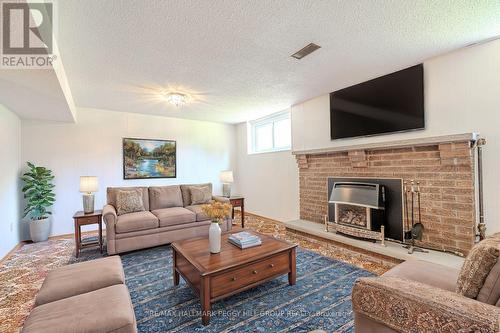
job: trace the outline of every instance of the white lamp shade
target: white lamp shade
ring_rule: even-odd
[[[233,183],[233,172],[229,170],[227,171],[222,171],[220,174],[220,181],[223,183]]]
[[[80,192],[84,193],[88,193],[97,192],[98,190],[98,178],[94,176],[81,176],[80,179]]]

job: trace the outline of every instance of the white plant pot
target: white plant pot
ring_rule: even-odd
[[[34,242],[40,242],[47,241],[50,233],[50,220],[51,219],[47,218],[46,219],[38,220],[31,220],[29,224],[30,234],[31,240]]]
[[[218,223],[212,222],[209,228],[209,238],[210,252],[216,254],[216,253],[220,253],[221,245],[221,229]]]

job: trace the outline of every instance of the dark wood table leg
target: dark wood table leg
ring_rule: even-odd
[[[234,221],[235,210],[233,205],[232,208],[232,218]]]
[[[176,271],[177,261],[177,253],[174,249],[173,254],[173,282],[174,286],[180,285],[179,284],[179,274],[177,270]]]
[[[245,216],[244,205],[244,201],[242,201],[241,206],[241,212],[242,228],[246,227],[244,226],[245,220]]]
[[[296,281],[296,249],[294,248],[290,251],[289,255],[290,265],[290,272],[288,273],[288,277],[289,285],[295,285]]]
[[[202,324],[204,325],[208,325],[210,320],[211,303],[210,302],[210,282],[209,277],[202,277],[201,279],[200,298],[202,313]]]
[[[102,255],[103,251],[103,240],[102,223],[102,219],[99,219],[99,224],[98,222],[99,228],[99,242],[100,252]]]
[[[80,257],[79,256],[80,248],[81,244],[80,231],[80,227],[76,219],[75,218],[74,224],[75,222],[74,230],[75,228],[75,238],[76,258]]]

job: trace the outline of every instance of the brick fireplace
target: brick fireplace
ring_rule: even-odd
[[[476,213],[475,208],[475,176],[474,169],[475,161],[471,135],[452,136],[386,143],[382,146],[370,145],[298,152],[294,151],[299,169],[300,219],[322,223],[328,209],[327,181],[329,177],[380,178],[400,178],[406,181],[414,180],[420,182],[421,195],[422,223],[425,229],[422,240],[419,245],[433,249],[449,251],[466,255],[473,245],[475,240]],[[409,223],[405,220],[404,225]]]

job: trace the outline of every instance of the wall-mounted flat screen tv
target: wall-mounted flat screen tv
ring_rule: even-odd
[[[425,129],[424,106],[424,88],[423,65],[421,64],[397,72],[330,93],[330,118],[331,140],[340,139],[421,129]]]

